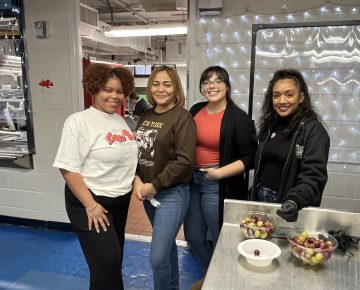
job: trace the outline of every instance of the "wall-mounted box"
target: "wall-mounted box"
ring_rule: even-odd
[[[49,34],[48,25],[46,21],[37,21],[33,23],[35,34],[36,38],[44,39],[49,38]]]
[[[180,40],[172,40],[166,41],[166,61],[171,62],[186,61],[186,42],[185,38]]]
[[[223,5],[222,0],[199,0],[198,8],[201,16],[209,16],[220,15],[222,10]]]

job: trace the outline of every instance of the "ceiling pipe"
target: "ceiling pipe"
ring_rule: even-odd
[[[111,24],[114,25],[113,16],[113,8],[110,3],[109,0],[106,0],[106,2],[108,6],[110,13],[111,20]]]
[[[122,7],[127,10],[133,14],[133,16],[137,17],[138,19],[142,21],[146,24],[150,23],[149,22],[149,21],[140,15],[134,10],[130,8],[125,4],[122,2],[118,0],[110,0],[114,3]]]

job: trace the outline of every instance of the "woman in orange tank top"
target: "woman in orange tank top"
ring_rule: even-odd
[[[213,66],[206,69],[201,75],[199,87],[201,94],[205,96],[206,101],[195,104],[190,110],[197,125],[197,134],[196,157],[193,178],[190,184],[190,199],[189,206],[184,223],[185,238],[190,245],[192,251],[206,272],[211,259],[212,253],[218,238],[222,224],[224,198],[247,199],[247,186],[244,173],[254,168],[254,158],[257,147],[257,141],[254,123],[249,116],[231,100],[231,87],[228,72],[220,66]],[[192,290],[201,289],[202,279],[192,286]]]

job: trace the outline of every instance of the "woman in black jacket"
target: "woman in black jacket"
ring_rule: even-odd
[[[208,266],[212,255],[212,249],[207,240],[207,230],[210,234],[214,245],[217,241],[222,224],[223,210],[223,202],[225,198],[240,199],[247,199],[247,184],[245,180],[244,173],[254,167],[254,158],[257,147],[257,142],[255,126],[250,117],[231,100],[231,87],[228,73],[224,68],[217,66],[211,66],[204,71],[200,79],[200,91],[208,101],[195,104],[190,110],[197,125],[197,140],[195,168],[192,180],[190,184],[190,199],[188,211],[184,223],[185,238],[189,243],[193,252],[205,270]],[[201,283],[190,289],[200,289]]]
[[[300,209],[307,206],[319,206],[321,201],[323,191],[327,181],[327,165],[330,143],[329,136],[312,105],[307,85],[300,72],[292,69],[283,69],[275,72],[267,90],[262,108],[259,124],[259,137],[260,143],[256,155],[254,181],[251,193],[251,200],[282,203],[282,207],[276,213],[289,222],[296,221]]]

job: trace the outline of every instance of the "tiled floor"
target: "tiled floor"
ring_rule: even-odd
[[[88,269],[76,236],[71,232],[29,228],[5,224],[0,224],[0,290],[87,290],[89,276]],[[151,268],[149,262],[149,243],[134,241],[127,239],[125,244],[123,272],[125,290],[148,290],[153,289],[152,282]],[[200,266],[188,249],[179,246],[180,289],[189,290],[191,285],[201,277]]]
[[[142,202],[138,200],[132,195],[128,216],[126,227],[126,233],[128,234],[144,236],[151,236],[152,232],[152,228],[150,223],[146,215]],[[183,229],[181,228],[177,236],[177,240],[184,241],[184,236]]]

